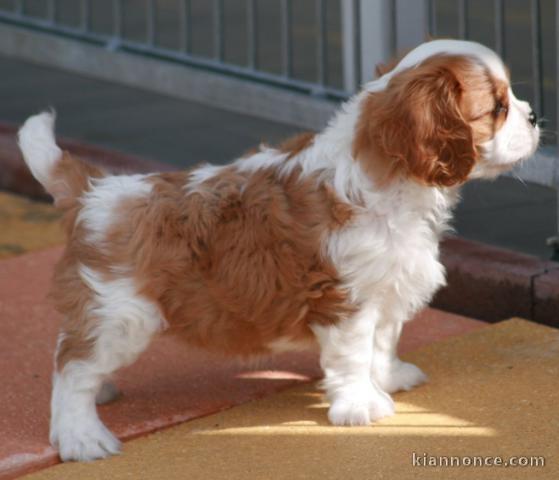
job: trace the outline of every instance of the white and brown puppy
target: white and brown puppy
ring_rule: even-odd
[[[369,84],[346,104],[321,134],[299,136],[277,148],[265,147],[227,166],[202,166],[185,173],[110,176],[61,151],[54,142],[52,113],[45,113],[29,118],[19,133],[19,143],[29,168],[64,211],[69,243],[55,273],[53,293],[59,311],[64,315],[56,353],[50,438],[64,460],[90,460],[118,452],[120,443],[98,419],[94,399],[114,370],[133,362],[156,334],[165,331],[176,334],[188,344],[240,356],[265,354],[318,342],[330,406],[328,417],[335,425],[362,425],[395,413],[390,393],[418,385],[427,378],[417,367],[396,358],[396,346],[403,323],[429,301],[445,280],[444,270],[438,259],[440,235],[445,231],[460,186],[470,178],[493,177],[535,153],[540,133],[530,105],[514,97],[506,68],[494,52],[476,43],[446,40],[427,42],[407,54],[393,69]]]

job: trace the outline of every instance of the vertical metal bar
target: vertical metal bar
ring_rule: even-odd
[[[412,1],[406,0],[383,0],[387,5],[387,10],[389,14],[389,24],[383,26],[388,37],[390,49],[389,54],[391,57],[395,53],[402,53],[410,50],[414,48],[425,41],[429,36],[428,28],[429,24],[429,13],[426,0],[416,0]]]
[[[119,40],[122,38],[123,28],[123,19],[122,0],[113,0],[113,35],[115,39]]]
[[[494,0],[494,14],[495,36],[495,49],[500,56],[503,57],[505,56],[505,24],[504,19],[505,15],[504,4],[504,0]]]
[[[543,87],[542,80],[542,63],[541,59],[542,51],[542,44],[540,24],[541,22],[541,15],[540,0],[531,0],[531,22],[532,44],[533,96],[533,102],[537,115],[542,117],[543,113],[542,91]]]
[[[360,77],[357,66],[358,54],[357,50],[358,46],[358,37],[355,30],[357,29],[359,21],[356,14],[356,10],[358,3],[356,0],[343,0],[340,2],[341,16],[341,27],[343,78],[344,91],[351,93],[356,91]]]
[[[431,37],[436,37],[437,33],[437,28],[436,9],[435,0],[427,0],[427,16],[429,24],[429,30],[428,35]]]
[[[400,48],[398,40],[399,35],[398,28],[398,11],[397,0],[390,0],[389,5],[390,24],[389,31],[389,55],[391,56],[395,55],[396,51]]]
[[[247,0],[246,6],[247,24],[247,53],[248,67],[255,70],[258,66],[257,49],[257,41],[258,39],[256,19],[256,0]]]
[[[47,16],[46,14],[47,22],[48,20],[51,24],[56,22],[56,0],[48,0],[47,5]]]
[[[324,0],[316,0],[316,23],[317,63],[317,81],[322,86],[326,85],[327,77],[327,63],[328,65],[327,54],[326,21],[326,6]]]
[[[180,7],[179,22],[180,46],[181,50],[187,53],[191,53],[192,46],[191,43],[192,39],[191,30],[192,23],[191,6],[191,0],[181,0],[179,6]]]
[[[14,10],[16,14],[22,15],[24,12],[24,0],[15,0],[14,6]]]
[[[155,30],[156,18],[156,9],[155,0],[146,0],[145,9],[146,7],[146,41],[149,46],[154,46],[156,42],[156,34]]]
[[[372,78],[377,64],[386,62],[391,57],[393,45],[391,40],[394,36],[391,30],[393,27],[393,18],[390,7],[390,3],[386,0],[359,0],[360,61],[361,78],[361,82],[367,82]]]
[[[81,0],[80,5],[80,29],[87,33],[90,29],[90,10],[91,6],[89,0]]]
[[[224,35],[224,23],[223,4],[223,0],[214,0],[213,5],[213,12],[214,20],[213,24],[214,42],[214,55],[217,60],[223,61],[224,57],[224,43],[223,39]]]
[[[468,4],[467,0],[458,0],[458,18],[459,34],[459,38],[466,39],[468,35]]]
[[[362,45],[361,22],[361,11],[360,0],[353,0],[354,6],[354,16],[353,20],[354,24],[354,33],[355,55],[355,76],[356,80],[355,85],[355,90],[357,90],[361,84],[363,76],[362,65],[361,61],[362,55]]]
[[[558,238],[559,236],[559,93],[556,93],[556,124],[555,128],[556,134],[556,155],[554,163],[554,183],[556,191],[556,228]],[[556,61],[555,80],[555,88],[556,92],[559,92],[559,61],[557,57],[559,50],[559,0],[555,0],[555,57]]]
[[[287,77],[292,77],[292,30],[291,26],[292,18],[292,9],[291,0],[281,0],[281,27],[282,49],[282,74]]]

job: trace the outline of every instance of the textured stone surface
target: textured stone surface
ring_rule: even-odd
[[[0,191],[0,259],[64,243],[64,233],[60,222],[61,213],[55,209],[53,205],[42,202],[33,201],[15,194],[9,194]]]
[[[438,342],[406,355],[407,359],[416,363],[430,375],[430,382],[414,390],[395,394],[397,415],[367,427],[333,427],[326,424],[326,408],[315,386],[306,385],[214,415],[187,423],[125,444],[123,455],[91,464],[63,464],[29,476],[29,480],[92,480],[101,478],[167,480],[183,479],[242,480],[249,479],[378,479],[401,480],[445,478],[452,479],[541,479],[554,480],[559,478],[557,431],[559,424],[559,331],[521,320],[509,320],[472,333]],[[412,454],[460,458],[464,461],[477,462],[473,457],[500,457],[504,462],[513,457],[544,457],[545,467],[429,467],[413,465]]]
[[[127,439],[194,418],[206,415],[277,391],[320,375],[315,353],[278,356],[249,368],[233,361],[203,354],[165,336],[156,341],[137,363],[119,373],[115,380],[123,395],[113,403],[100,407],[100,415],[120,438]],[[48,444],[48,408],[53,354],[59,318],[45,299],[53,266],[61,251],[57,248],[0,261],[0,375],[2,382],[0,395],[0,479],[10,478],[20,473],[57,463],[57,454]],[[407,351],[448,336],[483,327],[484,323],[433,310],[424,312],[406,327],[401,349]]]
[[[516,316],[520,316],[539,321],[534,315],[533,308],[534,299],[532,285],[533,279],[550,269],[559,268],[559,264],[539,259],[535,257],[455,237],[449,237],[442,244],[441,259],[447,270],[448,285],[437,293],[432,303],[434,307],[487,321],[493,322]]]
[[[533,292],[534,297],[533,308],[533,317],[539,322],[553,326],[559,327],[559,265],[554,264],[552,268],[534,279]]]

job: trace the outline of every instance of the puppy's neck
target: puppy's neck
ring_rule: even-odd
[[[439,187],[424,185],[413,179],[396,178],[384,183],[381,174],[377,177],[364,169],[362,164],[352,156],[352,146],[362,102],[370,92],[365,89],[346,102],[321,133],[316,136],[313,144],[294,159],[302,168],[303,172],[323,171],[322,175],[331,183],[339,197],[349,203],[371,209],[392,209],[396,208],[411,209],[418,214],[431,215],[433,211],[438,211],[436,217],[444,217],[446,221],[459,198],[459,187]]]

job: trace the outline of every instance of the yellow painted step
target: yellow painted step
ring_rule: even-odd
[[[51,204],[32,201],[24,197],[0,191],[0,259],[9,257],[27,252],[41,249],[60,244],[64,242],[64,235],[60,223],[61,214]]]
[[[412,391],[396,394],[397,415],[369,427],[349,428],[329,426],[326,421],[326,406],[314,385],[307,385],[128,442],[121,456],[88,464],[62,464],[25,477],[32,480],[145,479],[157,480],[190,479],[232,480],[241,479],[388,479],[392,480],[445,478],[454,479],[559,479],[559,331],[519,319],[513,319],[472,333],[433,344],[406,356],[430,374],[430,383]],[[505,462],[514,457],[538,457],[532,463],[544,461],[546,466],[506,467],[471,466],[451,467],[414,466],[414,453],[421,463],[431,458],[442,464],[446,461],[478,462],[475,457],[499,457]]]

